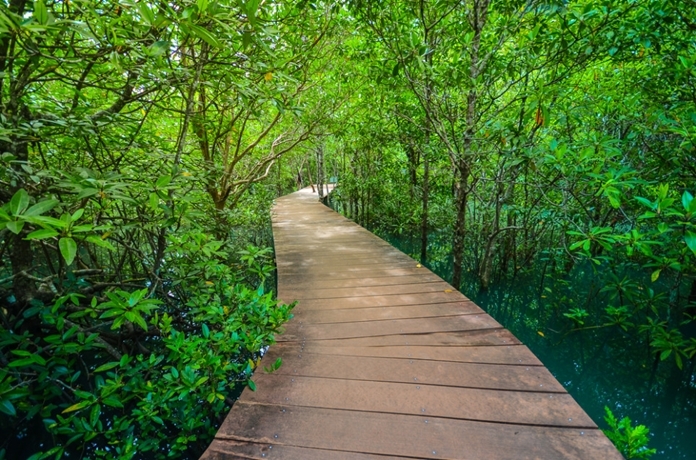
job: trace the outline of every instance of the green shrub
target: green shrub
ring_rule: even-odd
[[[652,449],[648,448],[648,441],[649,430],[645,425],[632,426],[629,418],[625,417],[618,421],[610,409],[605,406],[606,415],[605,420],[611,428],[603,431],[627,460],[636,459],[647,459],[651,457],[656,453],[656,449]]]

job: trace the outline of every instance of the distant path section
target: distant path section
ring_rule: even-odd
[[[283,366],[271,375],[259,369],[254,376],[258,391],[244,390],[202,459],[339,459],[352,460],[419,459],[553,459],[606,460],[623,458],[603,433],[528,348],[480,308],[439,277],[381,239],[320,203],[310,188],[279,198],[272,214],[278,273],[278,295],[283,302],[298,301],[294,316],[262,362],[266,366],[282,356]]]

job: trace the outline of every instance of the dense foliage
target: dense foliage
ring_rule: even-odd
[[[248,383],[262,353],[290,315],[291,306],[278,304],[269,288],[273,288],[269,209],[278,190],[271,184],[261,184],[281,156],[308,139],[331,105],[312,93],[309,78],[324,67],[334,12],[330,4],[320,8],[285,2],[188,1],[171,3],[87,0],[0,1],[0,225],[1,234],[0,385],[0,458],[60,458],[65,454],[92,458],[197,457],[209,442],[240,389]]]
[[[696,9],[691,2],[675,0],[630,1],[406,1],[364,2],[357,0],[349,3],[361,30],[345,50],[356,63],[352,77],[366,80],[354,102],[363,116],[337,133],[344,147],[334,155],[353,154],[343,173],[338,204],[347,215],[386,234],[420,234],[422,262],[451,262],[452,283],[462,288],[464,279],[473,273],[478,289],[486,289],[497,280],[517,276],[542,262],[550,275],[561,279],[589,261],[604,282],[581,293],[588,301],[554,306],[550,314],[566,316],[569,329],[612,327],[646,338],[658,360],[671,360],[680,368],[696,355],[696,340],[692,333],[696,299],[696,130]],[[601,308],[589,307],[595,298],[602,297]]]

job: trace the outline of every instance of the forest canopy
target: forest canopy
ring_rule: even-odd
[[[640,338],[658,362],[693,370],[696,340],[693,335],[696,289],[696,7],[691,0],[207,0],[167,2],[93,0],[1,0],[0,5],[0,399],[0,458],[58,458],[67,453],[79,458],[196,458],[209,442],[237,394],[248,384],[266,346],[291,316],[291,307],[275,300],[270,211],[274,198],[313,183],[338,182],[331,203],[353,220],[383,235],[410,234],[419,244],[415,256],[423,263],[447,264],[453,286],[485,290],[544,261],[545,275],[563,277],[584,266],[604,277],[601,308],[567,303],[550,313],[562,317],[570,330],[601,326]],[[263,363],[272,372],[280,363]]]

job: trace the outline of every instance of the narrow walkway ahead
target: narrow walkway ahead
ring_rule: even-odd
[[[528,348],[481,309],[433,273],[371,233],[319,203],[309,188],[279,199],[272,215],[277,260],[279,297],[286,302],[299,301],[291,321],[263,361],[269,363],[282,356],[283,367],[271,375],[259,370],[254,376],[257,392],[246,389],[227,417],[203,459],[250,458],[312,460],[316,459],[381,460],[392,458],[440,459],[622,459],[619,453],[585,413]]]

